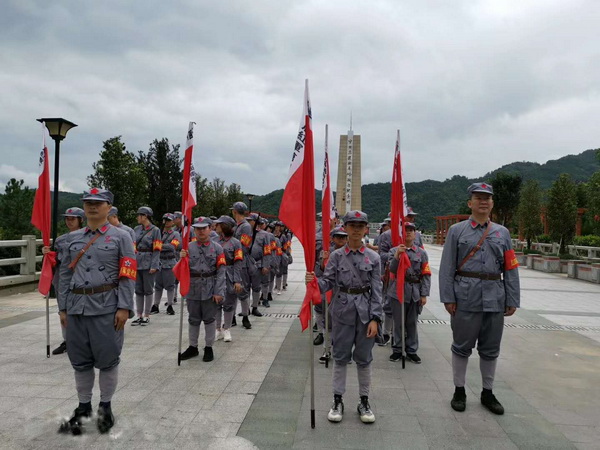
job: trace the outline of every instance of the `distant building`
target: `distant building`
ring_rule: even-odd
[[[361,136],[353,133],[351,119],[350,128],[347,135],[340,135],[340,140],[338,164],[338,173],[336,195],[336,208],[341,217],[349,210],[362,210],[361,177]]]

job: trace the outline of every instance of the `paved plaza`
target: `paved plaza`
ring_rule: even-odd
[[[349,366],[344,419],[339,425],[327,422],[326,415],[331,403],[331,369],[315,362],[316,429],[310,427],[309,331],[301,333],[297,317],[304,293],[304,263],[299,243],[295,242],[288,291],[276,297],[264,318],[251,318],[253,329],[232,328],[233,343],[216,342],[214,362],[205,363],[198,357],[176,366],[180,302],[176,306],[176,316],[154,315],[148,327],[127,327],[120,371],[119,389],[112,402],[117,422],[109,435],[99,435],[92,421],[82,437],[57,434],[60,419],[69,415],[77,404],[72,369],[65,354],[46,359],[44,301],[35,291],[0,295],[0,448],[49,449],[55,448],[160,449],[266,449],[275,448],[322,449],[435,449],[439,448],[516,449],[600,449],[600,286],[560,275],[521,269],[522,308],[507,321],[494,392],[506,408],[505,416],[494,416],[479,404],[480,381],[478,355],[472,356],[467,375],[467,410],[462,414],[452,410],[449,403],[453,390],[450,355],[451,333],[447,313],[438,300],[437,277],[442,247],[427,246],[433,272],[432,295],[423,312],[419,328],[421,365],[407,364],[406,369],[389,361],[390,347],[375,347],[370,402],[377,419],[373,425],[361,424],[355,409],[358,397],[355,365]],[[61,342],[55,300],[51,300],[51,340],[53,349]],[[314,358],[317,362],[322,349],[314,346]],[[96,389],[92,405],[96,408],[99,397]],[[184,350],[187,345],[187,326],[184,330]]]

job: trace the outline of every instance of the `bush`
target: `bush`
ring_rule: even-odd
[[[580,259],[580,257],[567,253],[563,254],[558,254],[557,256],[562,260],[571,260]]]
[[[538,250],[530,249],[523,249],[523,252],[525,255],[530,254],[536,254],[540,255],[544,253]]]
[[[587,235],[583,236],[576,236],[574,239],[574,245],[583,246],[600,247],[600,236],[594,235]]]
[[[540,234],[542,235],[538,235],[536,239],[538,243],[552,243],[552,239],[551,239],[550,235],[546,234]]]

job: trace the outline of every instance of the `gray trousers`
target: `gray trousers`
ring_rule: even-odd
[[[236,294],[232,293],[226,292],[224,300],[221,304],[217,305],[216,322],[216,327],[220,329],[222,325],[225,330],[231,328],[232,320],[234,315],[237,308],[238,298]]]
[[[218,306],[212,299],[205,300],[193,300],[187,299],[188,318],[189,328],[189,341],[191,346],[198,346],[199,328],[201,323],[204,322],[205,328],[205,345],[208,347],[212,347],[215,339],[216,329],[215,319]]]
[[[175,289],[175,283],[176,279],[172,268],[162,268],[157,272],[155,274],[155,289],[165,290],[170,291]]]
[[[150,274],[149,270],[138,270],[137,275],[135,289],[135,293],[138,295],[152,295],[154,288],[154,282],[156,273]]]
[[[418,302],[408,302],[404,301],[405,325],[405,349],[407,354],[416,354],[418,350],[418,333],[417,328],[418,312],[419,306]],[[391,298],[390,300],[393,320],[393,332],[394,342],[392,347],[394,352],[398,353],[402,353],[402,328],[401,324],[402,304],[396,299]]]
[[[480,358],[486,360],[493,360],[499,357],[500,347],[503,332],[504,316],[504,312],[470,312],[457,310],[454,316],[451,316],[451,324],[453,335],[453,341],[451,349],[453,353],[459,356],[467,358],[471,355],[473,349],[477,342],[477,348]]]
[[[95,367],[102,370],[108,370],[118,365],[120,361],[120,356],[123,345],[124,335],[124,330],[116,331],[114,325],[115,312],[96,316],[74,315],[68,315],[66,332],[67,352],[73,368],[77,371],[84,371],[91,370]]]
[[[264,276],[262,273],[262,268],[257,268],[257,270],[251,278],[252,282],[252,292],[259,292],[265,297],[267,296],[269,287],[270,277],[270,272]]]
[[[373,360],[372,351],[374,344],[374,338],[367,338],[367,332],[368,324],[363,324],[357,312],[355,314],[355,323],[351,325],[344,324],[337,320],[335,315],[332,314],[332,339],[333,349],[332,356],[335,362],[339,364],[347,364],[352,359],[359,365],[366,366]]]

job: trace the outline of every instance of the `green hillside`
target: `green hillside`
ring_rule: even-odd
[[[587,181],[593,173],[600,170],[600,163],[595,155],[599,150],[591,149],[576,155],[570,155],[541,164],[532,162],[516,162],[506,165],[475,179],[470,179],[464,176],[456,175],[444,181],[427,180],[405,184],[410,205],[418,213],[417,222],[420,227],[426,230],[435,230],[435,216],[457,214],[464,211],[466,200],[466,188],[473,181],[492,178],[497,172],[504,172],[521,175],[524,181],[531,179],[539,180],[542,188],[547,189],[561,173],[569,173],[576,182]],[[390,182],[362,185],[362,202],[364,211],[369,215],[370,220],[380,222],[387,216],[389,210],[391,191]],[[270,214],[277,214],[283,193],[281,189],[262,196],[256,196],[253,201],[253,209]],[[317,211],[320,211],[320,191],[316,191],[317,205]]]

